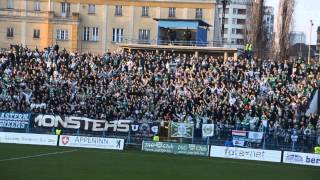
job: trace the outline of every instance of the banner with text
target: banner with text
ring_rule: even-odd
[[[176,154],[194,155],[201,156],[208,156],[209,154],[209,146],[207,145],[187,144],[174,143],[164,142],[157,142],[147,141],[143,141],[142,147],[142,151],[155,152],[167,153]]]
[[[84,117],[70,116],[53,115],[49,115],[37,114],[32,119],[32,126],[38,128],[52,128],[59,127],[68,130],[72,130],[77,131],[78,129],[86,131],[99,132],[123,133],[128,134],[129,132],[134,136],[138,136],[151,137],[158,133],[160,124],[157,122],[150,122],[142,123],[134,122],[131,120],[116,120],[110,121],[93,119]]]
[[[188,138],[192,138],[193,136],[194,124],[190,123],[185,123],[171,122],[171,126],[170,133],[171,137]]]
[[[61,135],[60,138],[59,142],[59,146],[78,147],[89,148],[108,149],[119,150],[123,150],[124,146],[124,139],[110,138],[95,137],[75,136]]]
[[[305,153],[293,152],[284,151],[283,156],[283,163],[298,164],[303,165],[320,166],[320,155],[318,154]]]
[[[29,125],[30,118],[30,114],[26,113],[22,113],[4,112],[0,112],[0,128],[5,128],[22,129],[26,129]]]
[[[14,133],[4,132],[0,132],[0,143],[8,143],[21,144],[40,145],[56,146],[57,145],[58,137],[57,135],[37,134],[21,133]]]
[[[214,146],[211,146],[210,155],[210,157],[230,158],[235,159],[240,159],[251,160],[262,161],[277,162],[281,162],[281,151],[266,150],[260,149],[241,148],[235,147]]]

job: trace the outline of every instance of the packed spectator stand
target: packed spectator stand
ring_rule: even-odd
[[[300,135],[320,137],[320,121],[319,114],[306,115],[310,100],[320,84],[320,64],[309,65],[302,61],[276,61],[269,59],[258,60],[250,59],[241,59],[235,60],[230,58],[226,61],[220,58],[205,55],[197,57],[192,54],[182,54],[171,52],[134,51],[130,52],[126,51],[109,52],[103,55],[97,55],[89,53],[71,53],[61,49],[57,46],[43,50],[31,50],[20,45],[16,45],[7,50],[0,51],[0,111],[30,112],[37,113],[82,116],[101,120],[132,119],[136,121],[155,121],[163,123],[169,121],[194,122],[197,126],[202,123],[212,123],[217,124],[218,130],[225,128],[258,131],[267,131],[276,134],[281,134],[289,139],[292,132]]]

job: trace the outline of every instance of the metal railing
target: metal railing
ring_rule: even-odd
[[[176,40],[170,41],[172,40],[167,40],[155,39],[157,38],[146,40],[147,39],[140,40],[142,39],[128,38],[123,38],[123,41],[118,44],[132,44],[151,45],[166,45],[181,46],[185,46],[204,47],[219,47],[238,48],[243,48],[244,46],[245,45],[234,42],[232,42],[226,41],[228,42],[214,41],[216,40],[210,41],[205,41],[207,42],[201,41],[192,40],[190,41],[180,40]]]

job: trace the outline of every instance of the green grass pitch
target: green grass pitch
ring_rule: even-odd
[[[0,180],[320,180],[320,168],[316,167],[292,165],[251,161],[214,158],[153,153],[129,150],[121,151],[115,151],[79,148],[67,148],[40,146],[5,144],[0,144]]]

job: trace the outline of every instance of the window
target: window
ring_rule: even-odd
[[[224,34],[228,34],[228,28],[224,28]]]
[[[98,31],[99,33],[98,27],[93,27],[92,30],[92,41],[98,41]]]
[[[7,30],[7,35],[6,33],[7,37],[13,37],[14,34],[13,29],[12,27],[8,27]]]
[[[176,12],[176,8],[169,8],[169,15],[167,16],[171,17],[175,17],[176,15],[175,16]]]
[[[88,14],[95,14],[95,5],[93,4],[89,4],[88,7]]]
[[[203,13],[203,9],[201,8],[196,8],[196,18],[198,19],[202,19]]]
[[[236,29],[236,34],[244,34],[244,30],[242,29]]]
[[[244,39],[237,39],[237,44],[239,45],[243,45],[244,43]]]
[[[232,18],[232,24],[237,24],[237,19],[236,18]]]
[[[226,43],[228,42],[228,39],[227,38],[223,38],[223,42]]]
[[[149,7],[143,6],[142,9],[142,16],[144,17],[148,17],[149,15]]]
[[[62,2],[61,5],[61,15],[65,17],[68,16],[69,16],[70,12],[70,3]]]
[[[233,9],[233,14],[238,14],[238,13],[236,8]]]
[[[139,41],[143,43],[148,43],[150,39],[150,30],[148,29],[139,29]]]
[[[237,24],[245,24],[246,22],[246,20],[244,19],[237,19]]]
[[[35,2],[34,0],[34,11],[40,11],[40,0],[36,0]]]
[[[113,37],[112,38],[113,42],[122,42],[123,40],[123,29],[117,28],[113,28]]]
[[[225,10],[225,14],[229,14],[229,8],[226,8]]]
[[[232,34],[236,34],[236,29],[234,28],[232,28]]]
[[[33,32],[33,38],[40,38],[40,29],[34,29]]]
[[[90,29],[89,27],[84,27],[83,36],[83,40],[85,41],[89,41],[90,40],[89,37],[90,33],[89,35]]]
[[[7,8],[9,9],[13,9],[14,8],[14,4],[13,0],[7,0]]]
[[[246,9],[238,9],[238,10],[237,14],[244,15],[246,15]]]
[[[224,18],[224,19],[223,23],[226,24],[228,24],[229,19],[228,18]]]
[[[122,16],[122,6],[120,5],[116,5],[115,8],[115,16]]]
[[[65,30],[57,29],[57,35],[56,39],[59,40],[68,40],[68,30]]]

